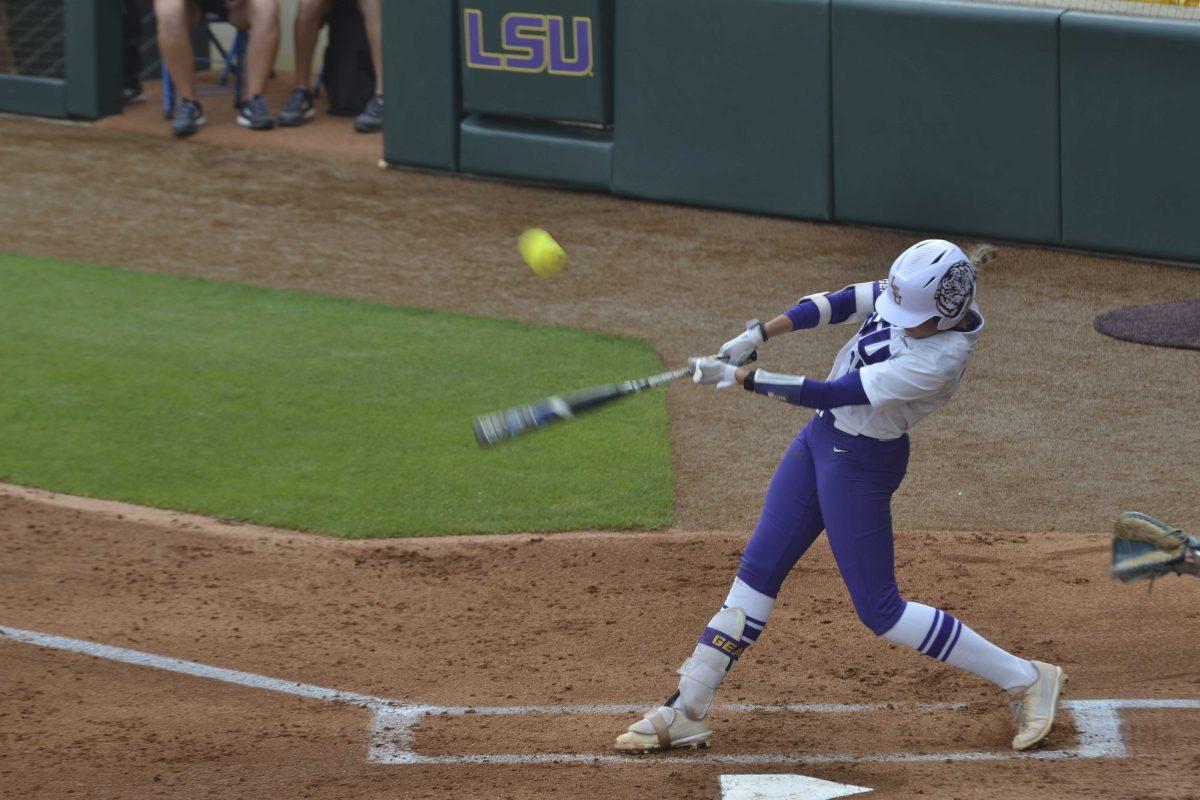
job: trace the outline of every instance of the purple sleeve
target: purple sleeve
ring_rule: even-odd
[[[778,376],[759,370],[754,373],[753,391],[780,399],[790,403],[816,409],[828,409],[851,405],[869,405],[869,400],[864,389],[859,371],[855,370],[833,381],[827,382],[806,378],[802,380],[788,376]]]
[[[814,409],[828,409],[851,405],[869,405],[869,400],[864,389],[859,371],[854,370],[830,382],[806,379],[800,391],[800,404]]]
[[[851,285],[835,293],[829,293],[825,295],[831,307],[831,313],[828,324],[837,324],[843,322],[856,313],[857,307],[855,287]],[[809,299],[805,299],[784,313],[791,319],[793,330],[819,327],[820,322],[820,312],[814,302]]]

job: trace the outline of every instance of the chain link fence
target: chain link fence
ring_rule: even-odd
[[[51,78],[64,78],[66,69],[64,0],[0,0],[0,72],[30,77]]]

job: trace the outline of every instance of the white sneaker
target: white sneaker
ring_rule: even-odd
[[[618,737],[614,745],[617,750],[643,752],[688,747],[695,748],[708,747],[711,731],[706,719],[693,720],[681,710],[667,706],[662,706],[650,712],[641,720],[630,726],[627,732]]]
[[[1030,661],[1039,674],[1037,680],[1022,691],[1010,705],[1019,730],[1013,739],[1012,746],[1015,750],[1022,751],[1034,747],[1048,735],[1055,721],[1058,701],[1067,677],[1060,667],[1036,661]]]

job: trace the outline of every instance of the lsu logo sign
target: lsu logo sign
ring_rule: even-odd
[[[467,68],[522,73],[543,73],[572,77],[591,77],[594,68],[593,23],[589,17],[572,17],[569,25],[562,16],[515,12],[505,14],[500,23],[501,52],[488,52],[484,40],[485,20],[483,10],[464,8],[465,59]],[[572,41],[568,47],[568,35]]]

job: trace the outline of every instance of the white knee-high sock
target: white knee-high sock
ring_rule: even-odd
[[[972,672],[1008,690],[1029,686],[1037,679],[1038,673],[1029,661],[1010,654],[988,641],[946,612],[916,602],[908,602],[900,620],[882,636],[894,643],[908,645],[931,657]]]
[[[776,601],[772,598],[754,589],[739,578],[736,577],[722,608],[741,607],[746,616],[746,624],[742,636],[742,645],[747,647],[754,643],[763,630]]]

